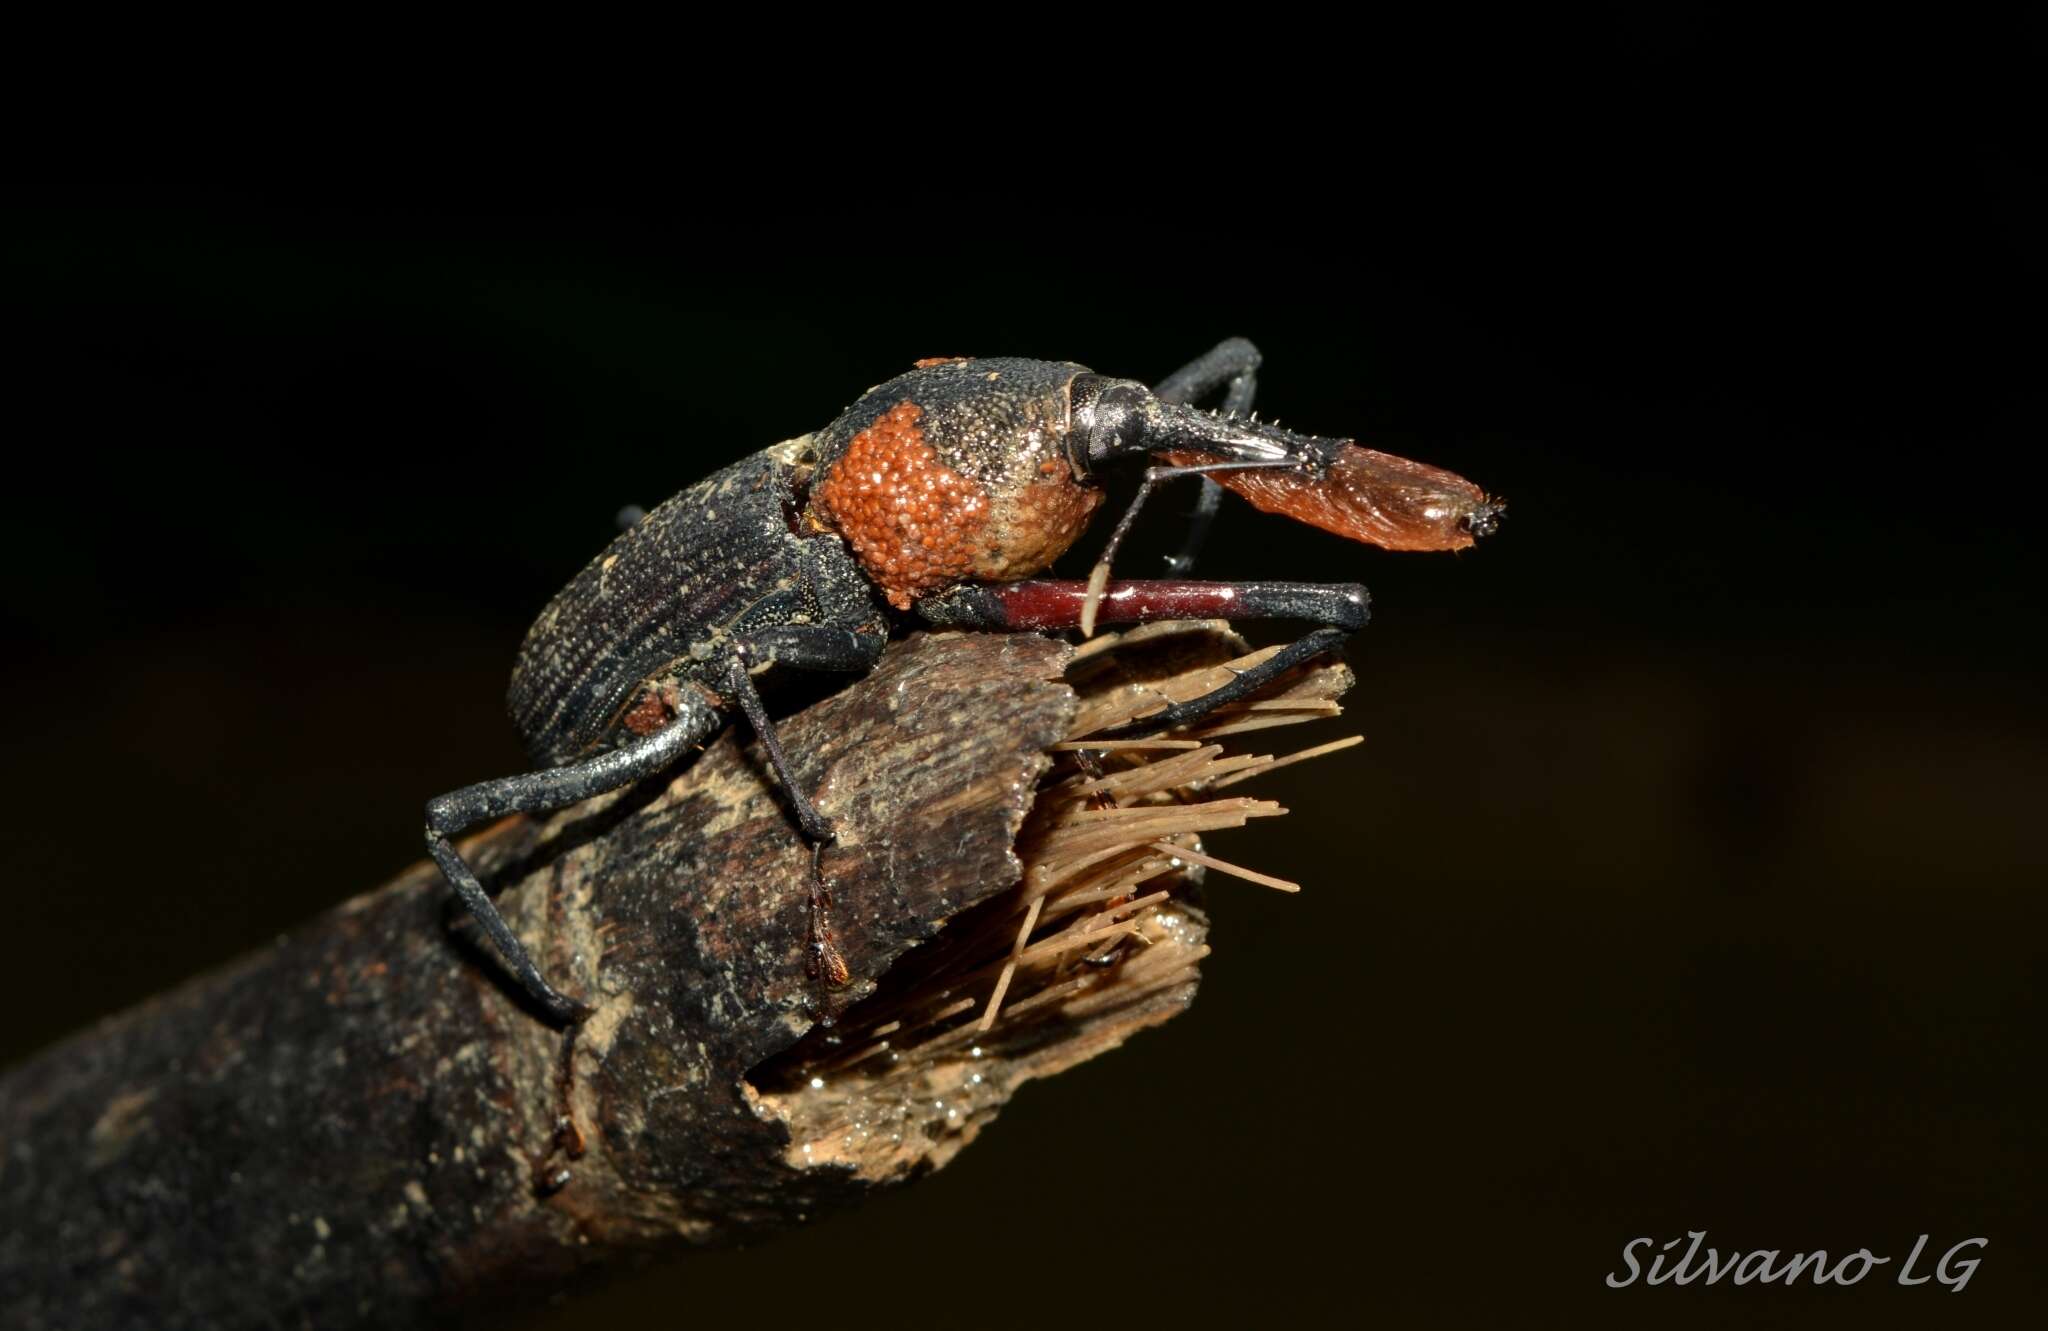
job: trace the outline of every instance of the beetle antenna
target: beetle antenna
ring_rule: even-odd
[[[1105,462],[1134,453],[1165,455],[1169,464],[1150,467],[1090,574],[1079,625],[1084,637],[1091,636],[1114,555],[1155,486],[1178,477],[1251,470],[1284,470],[1319,476],[1344,445],[1342,441],[1292,433],[1257,418],[1222,414],[1160,399],[1141,383],[1083,375],[1074,385],[1074,459],[1084,474]]]

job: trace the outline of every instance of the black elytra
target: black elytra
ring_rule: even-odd
[[[1010,632],[1078,627],[1090,602],[1103,624],[1205,615],[1306,620],[1318,628],[1218,691],[1132,723],[1121,733],[1142,733],[1185,722],[1248,694],[1299,663],[1335,649],[1367,619],[1366,589],[1355,584],[1227,583],[1151,580],[1083,584],[1036,579],[1073,540],[1102,496],[1094,476],[1101,465],[1132,454],[1198,454],[1207,465],[1152,468],[1138,501],[1160,480],[1201,474],[1205,493],[1188,546],[1169,566],[1184,573],[1220,492],[1205,474],[1219,468],[1271,468],[1314,478],[1340,445],[1249,419],[1260,355],[1249,341],[1231,338],[1152,388],[1064,362],[961,358],[930,362],[869,391],[828,427],[743,458],[635,519],[548,604],[527,635],[512,673],[508,707],[538,770],[465,787],[426,804],[426,848],[535,1004],[556,1023],[575,1023],[590,1009],[552,987],[451,842],[462,831],[509,814],[557,810],[672,768],[741,713],[758,735],[802,837],[818,852],[833,841],[833,824],[798,786],[754,683],[762,668],[865,674],[878,660],[893,624],[906,615],[934,624]],[[848,978],[828,921],[829,891],[816,871],[809,906],[809,972],[830,984]],[[1218,389],[1226,391],[1221,414],[1193,406]]]

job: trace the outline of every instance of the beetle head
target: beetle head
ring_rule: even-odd
[[[1225,464],[1212,478],[1264,511],[1275,512],[1357,541],[1397,550],[1462,549],[1495,529],[1503,505],[1455,473],[1343,441],[1304,435],[1252,419],[1221,415],[1161,400],[1141,383],[1082,373],[1071,383],[1070,455],[1081,474],[1124,455],[1149,454],[1175,465]]]

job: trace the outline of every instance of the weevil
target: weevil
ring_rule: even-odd
[[[543,611],[518,650],[508,707],[537,770],[442,794],[426,805],[427,849],[531,999],[556,1022],[575,1023],[588,1009],[550,985],[450,840],[469,827],[510,814],[554,811],[669,769],[741,714],[752,728],[812,857],[807,971],[830,986],[849,978],[831,927],[822,858],[835,826],[796,782],[755,680],[770,669],[866,673],[900,620],[996,631],[1057,630],[1185,617],[1284,618],[1316,627],[1211,694],[1167,707],[1104,737],[1147,733],[1192,720],[1337,647],[1368,620],[1367,589],[1355,583],[1109,580],[1110,559],[1153,488],[1179,477],[1201,477],[1203,493],[1187,546],[1169,565],[1184,573],[1224,487],[1254,504],[1355,540],[1403,550],[1458,549],[1493,530],[1501,506],[1456,474],[1336,440],[1295,433],[1250,415],[1261,356],[1249,341],[1231,338],[1153,387],[1065,362],[999,358],[933,358],[867,392],[827,427],[745,457],[633,520]],[[1132,455],[1154,458],[1086,583],[1039,578],[1079,537],[1103,499],[1102,469]],[[1221,390],[1220,411],[1195,405]]]

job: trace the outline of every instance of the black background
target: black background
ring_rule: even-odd
[[[1459,558],[1370,553],[1233,506],[1203,561],[1205,574],[1364,579],[1377,600],[1347,718],[1369,744],[1266,783],[1294,814],[1218,841],[1222,853],[1308,885],[1295,899],[1215,885],[1215,954],[1192,1012],[1113,1057],[1026,1092],[941,1176],[777,1243],[634,1277],[546,1325],[705,1324],[734,1309],[768,1326],[1386,1319],[1421,1326],[1576,1321],[1951,1324],[2042,1305],[2042,698],[2043,178],[2002,92],[2028,63],[1993,32],[1943,44],[1767,34],[1697,13],[1666,23],[1594,22],[1559,39],[1582,63],[1531,72],[1472,133],[1442,123],[1458,85],[1390,120],[1347,112],[1341,85],[1282,106],[1276,78],[1178,144],[1163,111],[1129,134],[1019,142],[935,116],[900,150],[829,164],[761,151],[684,151],[624,189],[45,187],[5,213],[5,278],[18,319],[3,603],[8,921],[0,1058],[8,1060],[265,940],[413,860],[424,797],[520,764],[500,700],[511,653],[534,610],[605,541],[621,503],[652,503],[743,452],[806,430],[922,355],[1033,354],[1151,379],[1231,333],[1263,346],[1262,408],[1288,423],[1455,467],[1510,502],[1502,533]],[[1894,1262],[1855,1289],[1604,1289],[1626,1240],[1696,1229],[1721,1248],[1870,1249]],[[1976,1235],[1991,1241],[1963,1295],[1890,1283],[1923,1230],[1932,1253]],[[1123,566],[1138,570],[1172,539],[1170,501]]]

